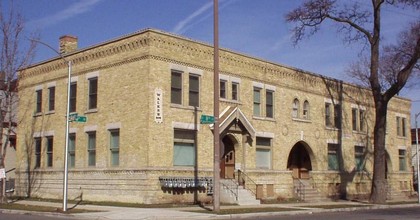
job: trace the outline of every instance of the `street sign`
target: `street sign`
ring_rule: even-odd
[[[85,123],[87,121],[87,117],[85,116],[77,116],[75,121],[78,122]]]
[[[78,113],[72,113],[70,114],[69,115],[69,120],[70,122],[75,121],[78,116]]]
[[[202,124],[212,124],[216,121],[215,120],[214,116],[206,115],[201,115],[200,122]]]

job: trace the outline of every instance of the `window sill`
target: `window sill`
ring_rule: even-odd
[[[44,114],[47,115],[48,115],[56,113],[55,112],[55,110],[51,110],[53,111],[49,111]]]
[[[326,130],[335,131],[339,131],[340,129],[332,127],[325,127]]]
[[[406,140],[408,138],[405,136],[397,136],[398,139],[401,139]]]
[[[219,101],[229,103],[240,105],[242,105],[242,102],[238,100],[231,100],[222,98],[221,97]]]
[[[173,108],[181,109],[186,110],[190,110],[194,111],[196,109],[201,112],[203,110],[199,107],[190,106],[186,106],[175,104],[171,104],[170,107]]]
[[[43,113],[41,112],[36,112],[38,113],[34,113],[33,117],[38,117],[43,115]]]
[[[275,122],[277,121],[273,118],[270,118],[258,116],[252,116],[253,119],[257,120],[268,121]]]
[[[294,118],[292,118],[293,121],[307,123],[312,123],[312,121],[308,119]]]
[[[360,131],[353,130],[353,132],[352,130],[353,134],[366,135],[367,133],[368,132]]]
[[[89,109],[84,112],[84,114],[97,113],[98,111],[98,109],[94,108],[96,109]]]

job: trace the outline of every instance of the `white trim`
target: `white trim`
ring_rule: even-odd
[[[240,84],[241,83],[241,79],[236,77],[232,77],[232,75],[230,78],[231,82]]]
[[[86,79],[95,78],[95,77],[99,77],[99,71],[96,71],[92,72],[86,74]]]
[[[71,77],[71,83],[79,81],[78,80],[78,76],[75,76]]]
[[[47,136],[54,136],[54,133],[56,132],[52,131],[46,131],[42,133],[44,137]]]
[[[264,84],[262,83],[256,82],[252,82],[253,87],[256,87],[261,89],[264,88]]]
[[[189,67],[187,67],[187,71],[191,74],[193,74],[197,75],[202,76],[204,71],[200,69]]]
[[[43,89],[43,85],[39,85],[35,86],[35,91],[38,91]]]
[[[255,133],[255,136],[258,137],[273,138],[274,138],[274,133],[268,132],[261,132],[259,131]]]
[[[190,130],[194,130],[195,125],[193,124],[195,123],[191,123],[177,122],[172,122],[172,125],[173,129],[181,129]],[[200,125],[197,125],[197,129],[199,132],[200,128]]]
[[[229,76],[223,74],[219,74],[219,80],[228,81],[229,81]]]
[[[112,123],[108,123],[106,126],[107,131],[108,130],[119,129],[121,128],[121,122],[116,122]]]
[[[269,85],[265,85],[266,90],[275,91],[276,91],[276,86]]]
[[[79,129],[75,128],[70,128],[69,131],[69,133],[73,133],[71,134],[76,133],[77,133],[77,130]]]
[[[405,146],[398,146],[398,150],[407,150],[407,147]]]
[[[92,125],[88,126],[85,126],[84,128],[84,132],[91,132],[96,131],[98,126],[96,125]]]
[[[47,83],[47,88],[56,87],[56,82],[55,81],[53,82]]]
[[[351,104],[351,108],[354,109],[366,110],[366,107],[361,105],[355,104]]]
[[[338,140],[336,139],[328,139],[326,140],[327,144],[338,144]]]
[[[187,67],[178,64],[170,63],[169,66],[170,69],[173,70],[178,71],[185,72],[186,68]]]
[[[36,138],[42,137],[42,132],[34,132],[33,137]]]
[[[361,142],[357,142],[353,145],[357,146],[366,147],[365,145],[366,144]]]
[[[407,118],[407,115],[399,113],[396,113],[396,116],[399,117],[403,118]]]

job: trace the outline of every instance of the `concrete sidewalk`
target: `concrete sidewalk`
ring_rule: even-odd
[[[408,204],[371,205],[363,202],[341,201],[336,201],[332,202],[298,203],[270,204],[265,204],[249,206],[221,206],[221,209],[245,209],[274,208],[283,208],[287,211],[265,212],[260,212],[241,214],[218,215],[210,213],[199,213],[190,211],[202,211],[206,208],[211,210],[212,206],[206,207],[195,207],[157,208],[135,208],[108,206],[90,205],[79,205],[75,208],[93,211],[91,212],[72,214],[48,213],[35,212],[11,210],[0,210],[0,212],[19,213],[25,213],[37,215],[44,215],[70,217],[77,219],[117,220],[152,219],[224,219],[239,218],[263,216],[270,216],[293,215],[309,213],[320,213],[325,212],[348,211],[374,209],[382,209],[392,207],[420,207],[418,203]],[[20,204],[33,205],[59,208],[63,207],[61,203],[34,201],[23,200],[15,203]],[[69,209],[74,204],[68,204]],[[414,199],[411,201],[415,202],[418,200]]]

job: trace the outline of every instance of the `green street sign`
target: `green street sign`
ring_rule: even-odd
[[[87,117],[85,116],[77,116],[75,120],[77,122],[85,123],[87,121]]]
[[[73,113],[69,114],[69,119],[67,119],[71,122],[76,120],[78,116],[78,113]]]
[[[216,121],[215,120],[214,116],[206,115],[201,115],[200,122],[202,124],[212,124]]]

